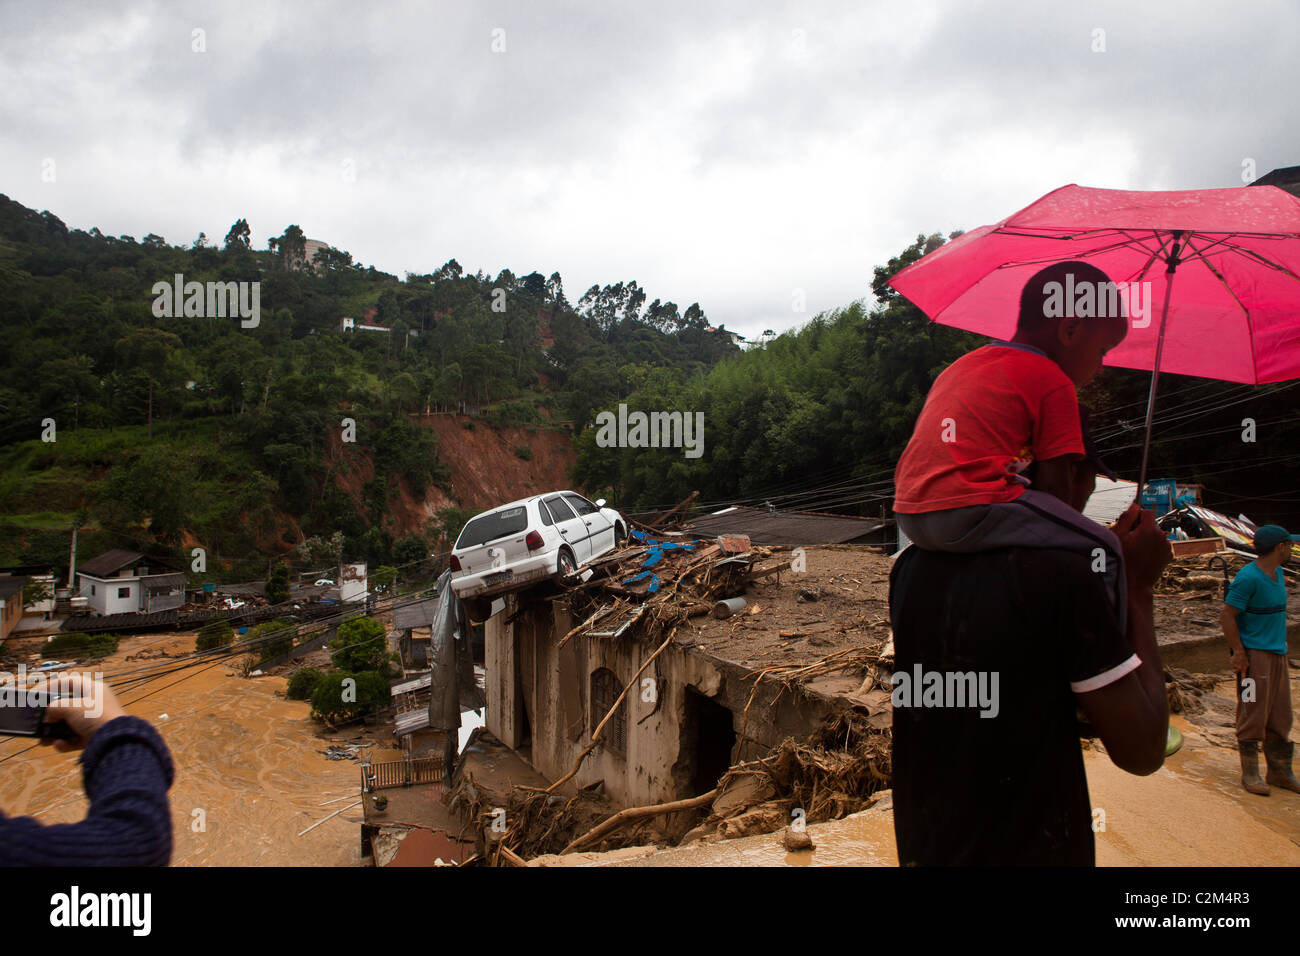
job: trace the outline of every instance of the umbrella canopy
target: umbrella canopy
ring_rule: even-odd
[[[1274,186],[1178,191],[1129,191],[1067,186],[1057,189],[996,225],[979,227],[951,241],[895,275],[889,283],[936,322],[1006,340],[1015,330],[1020,292],[1029,277],[1051,262],[1080,259],[1099,267],[1117,284],[1150,283],[1129,291],[1131,329],[1123,343],[1106,355],[1106,365],[1154,371],[1170,258],[1177,246],[1176,286],[1169,301],[1166,340],[1158,370],[1249,384],[1260,384],[1300,377],[1300,199]],[[1145,305],[1145,319],[1135,314]]]
[[[889,284],[939,323],[1007,340],[1015,332],[1021,291],[1031,275],[1053,262],[1082,259],[1104,271],[1120,288],[1131,326],[1125,340],[1105,356],[1106,365],[1153,371],[1138,486],[1145,482],[1158,374],[1162,371],[1249,384],[1269,383],[1300,377],[1300,199],[1274,186],[1184,191],[1126,191],[1065,185],[995,225],[980,227],[951,241],[895,275]]]

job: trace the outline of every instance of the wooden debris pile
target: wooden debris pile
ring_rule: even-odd
[[[581,632],[602,637],[622,637],[635,629],[638,634],[651,637],[686,619],[709,613],[718,601],[741,596],[751,582],[790,568],[790,561],[771,560],[773,550],[752,545],[747,537],[736,535],[707,540],[679,535],[656,535],[634,530],[631,545],[588,565],[593,577],[568,591],[568,603],[574,620],[581,622],[562,639],[561,645]]]
[[[1229,581],[1249,560],[1237,554],[1218,555],[1212,567],[1207,566],[1207,557],[1201,556],[1174,559],[1165,569],[1154,590],[1158,594],[1188,594],[1187,601],[1202,597],[1221,597],[1224,582],[1223,568],[1226,563]]]
[[[448,807],[469,823],[475,835],[477,861],[491,865],[512,865],[534,856],[560,852],[577,836],[587,831],[597,822],[611,814],[608,802],[590,790],[579,790],[573,797],[522,787],[514,787],[505,795],[478,785],[471,776],[459,780],[447,797]]]
[[[720,780],[710,813],[703,823],[685,836],[683,844],[699,839],[724,839],[776,831],[788,826],[799,816],[806,824],[838,819],[871,806],[879,792],[891,786],[891,739],[888,730],[874,726],[866,714],[847,710],[828,719],[806,742],[787,737],[774,751],[760,759],[733,766]]]

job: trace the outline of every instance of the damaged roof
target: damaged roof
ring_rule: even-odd
[[[407,630],[412,628],[429,626],[433,624],[439,599],[435,598],[399,606],[395,609],[393,619],[393,630]]]
[[[880,519],[807,512],[777,511],[748,507],[733,507],[715,513],[694,518],[686,526],[687,530],[702,535],[745,534],[756,545],[795,545],[846,544],[877,534],[890,523]]]

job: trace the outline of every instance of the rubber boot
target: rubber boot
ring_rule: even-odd
[[[1239,741],[1239,749],[1242,772],[1242,786],[1249,792],[1259,795],[1268,796],[1271,791],[1259,775],[1258,758],[1260,741]]]
[[[1266,783],[1273,786],[1300,793],[1300,782],[1293,773],[1292,764],[1295,744],[1284,738],[1269,735],[1263,745],[1267,764]]]

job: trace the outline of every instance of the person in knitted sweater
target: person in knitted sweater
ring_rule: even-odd
[[[42,740],[62,752],[82,750],[82,784],[91,804],[85,819],[76,823],[46,825],[31,817],[9,817],[0,811],[0,865],[69,867],[92,866],[166,866],[170,861],[172,850],[172,822],[167,792],[175,776],[170,752],[157,730],[144,720],[127,714],[109,687],[87,674],[72,674],[59,678],[60,699],[46,710],[46,722],[65,721],[76,735],[70,740]]]

